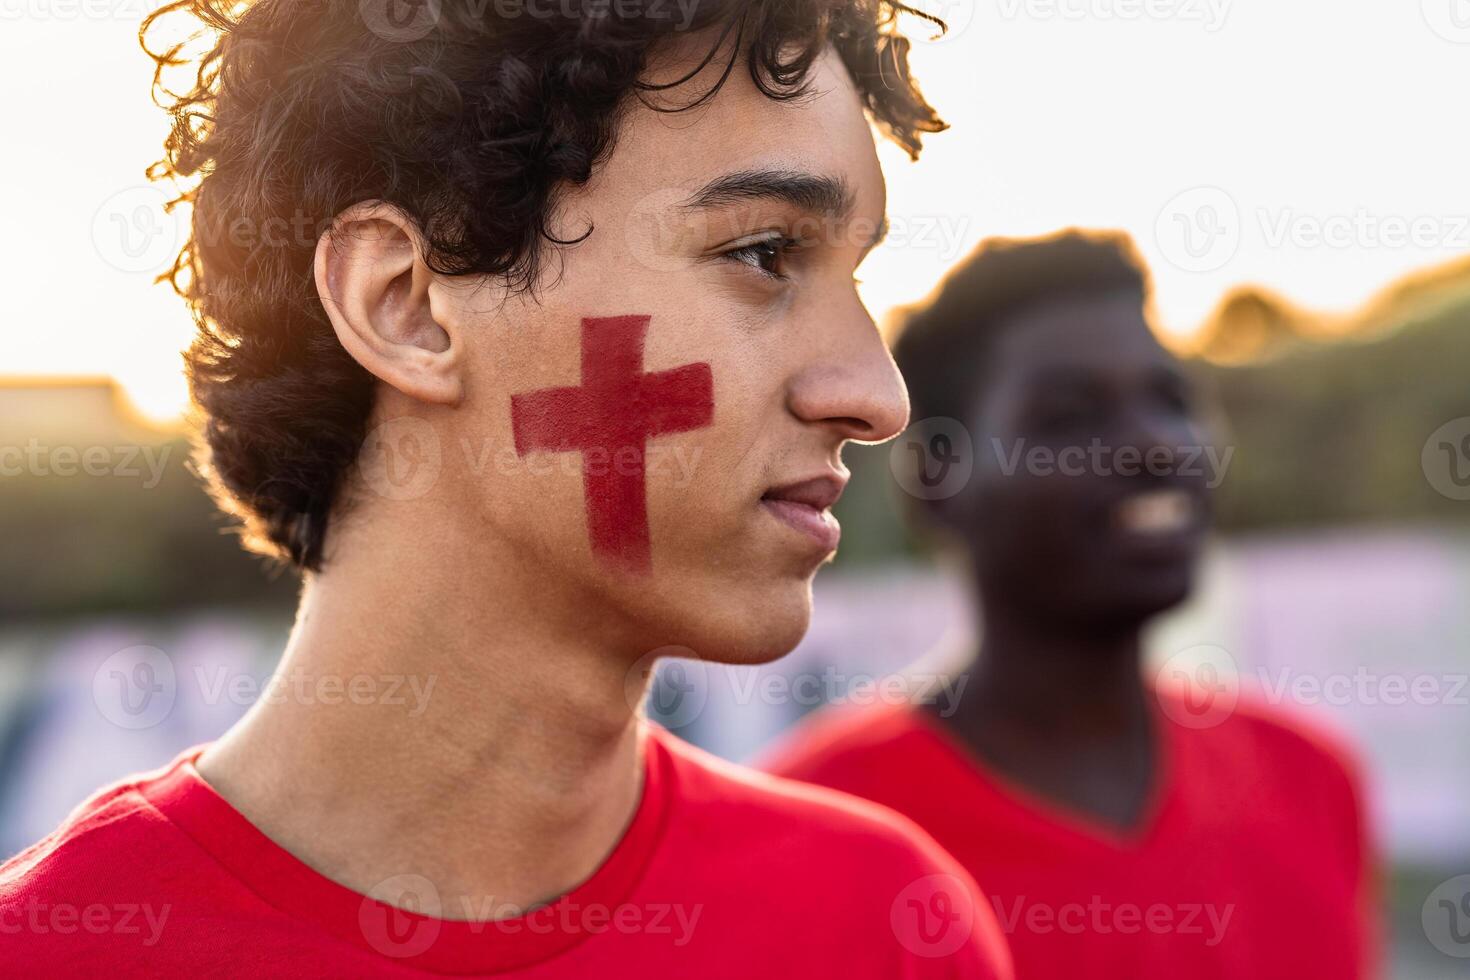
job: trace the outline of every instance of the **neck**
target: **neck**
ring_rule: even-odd
[[[1010,727],[1044,733],[1051,739],[1081,739],[1131,732],[1147,727],[1148,705],[1140,671],[1141,623],[1109,629],[1085,628],[1003,604],[982,602],[984,639],[983,649],[972,665],[971,695],[961,713],[971,717],[982,716]]]
[[[988,764],[1041,796],[1113,827],[1136,827],[1153,787],[1159,786],[1157,737],[1148,696],[1139,672],[1139,629],[1065,628],[1052,616],[1032,616],[1024,607],[983,603],[984,649],[974,664],[971,695],[947,723]]]
[[[276,697],[262,698],[242,721],[200,757],[200,775],[267,835],[324,875],[362,893],[395,874],[418,874],[435,883],[445,918],[502,917],[565,893],[589,877],[610,853],[637,809],[642,783],[641,725],[625,680],[629,662],[588,639],[596,633],[553,615],[531,597],[528,576],[507,576],[505,562],[456,560],[455,541],[425,542],[419,531],[395,541],[383,522],[369,522],[378,536],[371,548],[344,541],[326,570],[308,583],[275,683]],[[486,567],[501,570],[486,577],[465,570]]]

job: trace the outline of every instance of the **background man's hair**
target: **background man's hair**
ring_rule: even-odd
[[[241,519],[246,546],[308,570],[320,568],[328,520],[367,434],[375,380],[340,347],[316,292],[313,269],[316,240],[345,208],[368,199],[395,205],[415,222],[426,240],[426,262],[442,274],[499,277],[517,289],[534,289],[548,246],[567,245],[547,229],[558,186],[585,184],[611,148],[623,110],[635,96],[653,106],[663,93],[643,80],[652,54],[681,32],[711,31],[710,60],[724,69],[717,83],[687,105],[654,107],[677,112],[712,98],[734,70],[748,70],[765,95],[782,101],[803,95],[814,63],[830,45],[842,57],[876,126],[916,158],[923,135],[945,128],[909,74],[907,41],[896,29],[901,12],[933,20],[895,0],[693,0],[693,5],[562,0],[546,17],[502,0],[435,0],[405,7],[432,16],[432,24],[400,34],[370,22],[373,5],[391,0],[177,0],[153,12],[139,36],[156,63],[155,96],[173,118],[164,158],[149,171],[155,179],[177,179],[194,211],[192,233],[167,278],[190,305],[199,329],[185,358],[193,400],[202,420],[197,463],[219,505]],[[192,19],[218,37],[194,70],[182,44],[149,44],[174,15]],[[188,91],[170,92],[164,75],[189,69]]]
[[[1051,301],[1120,292],[1136,292],[1141,305],[1148,305],[1150,286],[1145,264],[1129,236],[1122,232],[1068,229],[1046,237],[1026,239],[989,238],[948,274],[930,298],[900,314],[894,356],[909,388],[914,420],[949,416],[968,426],[977,395],[986,382],[997,340],[1004,332],[1007,319],[1021,310]]]

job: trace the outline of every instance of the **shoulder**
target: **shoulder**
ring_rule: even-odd
[[[1363,766],[1348,739],[1326,720],[1297,707],[1278,705],[1255,688],[1243,687],[1223,709],[1208,715],[1192,715],[1185,694],[1163,690],[1157,691],[1164,712],[1173,722],[1174,743],[1189,757],[1188,765],[1197,772],[1210,772],[1229,785],[1285,800],[1291,799],[1316,812],[1335,810],[1339,818],[1360,825],[1365,794]]]
[[[39,841],[0,864],[0,905],[34,892],[60,890],[83,876],[94,878],[99,868],[93,863],[120,847],[134,845],[150,836],[150,831],[162,829],[167,823],[139,791],[137,779],[102,788],[77,807],[58,828]]]
[[[923,739],[925,731],[911,706],[878,705],[874,706],[833,705],[815,711],[778,739],[757,761],[758,767],[764,771],[791,778],[860,792],[865,775],[874,773],[886,758],[906,757],[912,762],[915,742]]]
[[[808,838],[827,842],[824,846],[861,849],[890,849],[916,859],[928,852],[926,836],[916,839],[917,826],[884,807],[825,787],[811,785],[723,760],[663,732],[658,739],[669,750],[678,776],[680,805],[688,816],[743,820],[748,828],[808,842]]]
[[[1255,688],[1244,687],[1221,709],[1207,715],[1193,714],[1184,693],[1161,689],[1157,693],[1165,713],[1188,738],[1218,753],[1235,755],[1256,762],[1269,759],[1273,767],[1318,773],[1356,782],[1360,766],[1358,759],[1347,738],[1324,719],[1297,708],[1277,705]]]
[[[164,769],[103,788],[76,808],[54,832],[0,864],[0,929],[12,942],[7,943],[11,965],[34,962],[55,970],[96,953],[88,938],[116,947],[135,939],[141,948],[153,946],[169,909],[169,894],[186,865],[179,853],[194,846],[144,796],[142,784],[164,773]]]
[[[681,830],[709,842],[726,841],[738,831],[744,851],[760,858],[748,862],[750,874],[762,879],[763,901],[781,901],[768,887],[773,878],[785,881],[788,893],[809,909],[814,902],[829,910],[828,927],[840,932],[839,909],[856,936],[893,935],[900,954],[917,962],[929,959],[952,970],[932,976],[1010,977],[1009,955],[992,909],[967,871],[916,824],[893,810],[839,791],[796,781],[724,761],[663,732],[658,738],[675,762]],[[731,871],[729,884],[739,887],[740,871]]]

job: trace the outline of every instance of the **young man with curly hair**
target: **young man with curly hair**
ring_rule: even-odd
[[[890,439],[907,421],[905,388],[854,286],[853,271],[883,234],[885,195],[871,123],[917,156],[921,134],[943,128],[912,82],[892,0],[707,0],[698,4],[331,0],[185,0],[161,9],[143,30],[192,13],[219,34],[190,91],[178,97],[163,175],[193,179],[194,232],[173,277],[201,325],[188,359],[210,489],[242,521],[247,542],[306,571],[300,609],[279,670],[315,682],[394,673],[434,681],[427,707],[286,697],[263,700],[222,739],[93,796],[54,833],[0,870],[6,969],[22,975],[486,975],[528,977],[994,977],[1009,971],[994,919],[965,872],[906,820],[864,802],[728,766],[647,725],[638,710],[651,664],[665,653],[755,664],[787,653],[808,627],[811,579],[838,543],[829,509],[844,485],[843,444]],[[96,909],[134,908],[137,929],[70,928]],[[156,53],[163,71],[182,60],[172,47]]]

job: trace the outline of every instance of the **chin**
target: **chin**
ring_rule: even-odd
[[[1144,621],[1173,609],[1188,599],[1193,589],[1192,575],[1187,571],[1180,571],[1175,573],[1141,577],[1131,581],[1120,583],[1123,587],[1115,591],[1107,605],[1117,613],[1117,618]]]
[[[763,664],[776,660],[791,652],[804,637],[810,625],[812,609],[811,582],[807,579],[769,582],[759,589],[743,589],[732,586],[719,590],[719,596],[701,609],[691,611],[682,633],[691,639],[683,645],[695,651],[701,659],[718,663],[741,665]]]

